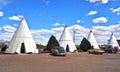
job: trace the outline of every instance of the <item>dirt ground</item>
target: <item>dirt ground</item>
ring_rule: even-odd
[[[108,54],[98,55],[90,54],[81,52],[79,53],[68,53],[65,57],[63,56],[53,56],[48,53],[38,54],[20,54],[22,55],[14,54],[0,54],[0,72],[120,72],[120,53],[116,54]]]

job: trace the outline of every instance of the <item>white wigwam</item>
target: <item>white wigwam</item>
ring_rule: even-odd
[[[112,33],[109,40],[107,45],[112,45],[110,46],[118,47],[120,50],[120,48],[116,39],[116,38],[113,33]]]
[[[65,26],[65,27],[62,34],[60,39],[59,42],[60,46],[64,48],[65,51],[66,49],[66,52],[75,52],[73,51],[77,50],[74,42],[73,43],[73,39],[69,31],[67,26]]]
[[[33,39],[28,27],[25,19],[24,18],[23,16],[21,23],[20,23],[18,28],[15,33],[10,43],[9,48],[7,48],[5,52],[8,53],[19,53],[17,54],[24,53],[38,53],[38,50],[35,48],[37,48],[34,40]]]
[[[99,49],[99,47],[95,38],[92,32],[92,30],[90,30],[89,34],[87,39],[94,48],[95,49]]]

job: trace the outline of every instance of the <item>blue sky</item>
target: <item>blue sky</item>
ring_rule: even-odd
[[[53,35],[59,40],[61,34],[64,28],[64,25],[68,25],[68,26],[72,36],[73,35],[73,31],[75,31],[76,40],[75,41],[76,44],[80,44],[81,41],[83,37],[87,37],[90,30],[91,29],[92,29],[98,44],[107,44],[107,41],[110,37],[111,32],[115,32],[114,33],[117,39],[120,39],[120,4],[119,0],[0,0],[0,40],[5,40],[10,41],[12,37],[20,22],[20,18],[23,14],[24,15],[28,24],[30,30],[36,43],[40,43],[46,45],[51,35]]]

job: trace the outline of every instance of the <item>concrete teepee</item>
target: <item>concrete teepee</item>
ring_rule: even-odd
[[[7,48],[5,52],[8,53],[18,53],[16,54],[25,53],[38,53],[38,50],[36,49],[36,45],[33,39],[28,27],[25,19],[24,18],[23,16],[21,23],[20,23],[18,28],[15,33],[10,43],[9,48]]]
[[[113,33],[112,33],[107,45],[110,45],[114,47],[118,47],[120,49],[119,45],[116,39],[116,38]]]
[[[87,39],[94,48],[95,49],[99,49],[99,47],[94,36],[92,32],[92,30],[90,30],[89,34]]]
[[[75,43],[73,42],[73,38],[72,38],[67,26],[65,26],[65,27],[62,34],[60,39],[59,42],[60,46],[64,48],[66,51],[67,52],[75,52],[73,51],[77,50],[75,46]]]

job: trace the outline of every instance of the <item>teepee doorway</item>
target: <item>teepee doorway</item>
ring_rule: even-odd
[[[23,42],[21,45],[20,51],[21,53],[25,53],[25,46]]]
[[[69,52],[70,51],[68,43],[66,47],[66,52]]]

